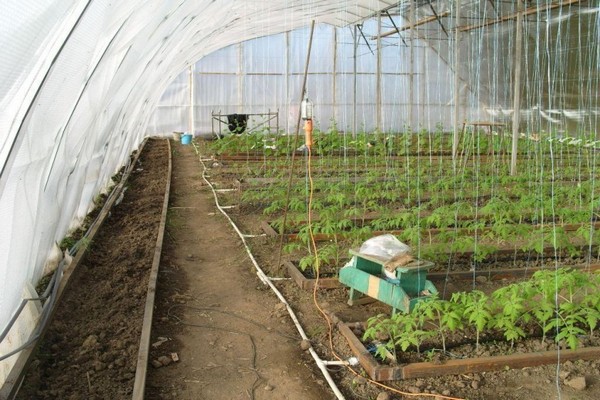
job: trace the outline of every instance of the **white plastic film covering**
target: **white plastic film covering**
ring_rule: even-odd
[[[98,193],[106,189],[112,175],[127,161],[129,155],[148,134],[188,130],[190,104],[188,66],[193,65],[195,131],[203,134],[211,130],[211,110],[226,113],[279,111],[281,129],[290,131],[295,127],[310,21],[317,21],[307,92],[315,104],[317,122],[324,129],[334,120],[342,130],[379,128],[383,131],[443,127],[479,119],[510,122],[514,112],[515,2],[492,2],[481,0],[394,1],[360,0],[131,0],[118,2],[110,0],[0,0],[0,200],[0,330],[4,329],[20,303],[26,286],[38,282],[54,243],[59,241],[85,217]],[[528,1],[524,29],[522,96],[522,130],[597,133],[600,95],[600,7],[593,1]],[[388,17],[362,19],[400,3]],[[403,30],[378,40],[372,37],[393,30],[395,26]],[[354,23],[362,23],[360,33],[354,36]]]
[[[0,64],[0,228],[0,331],[6,327],[21,301],[26,283],[36,284],[41,276],[53,245],[79,224],[93,205],[93,198],[106,188],[112,175],[124,164],[146,135],[149,122],[162,129],[167,118],[186,119],[187,80],[178,78],[179,73],[196,60],[239,41],[286,31],[308,25],[311,20],[340,25],[354,23],[377,9],[392,4],[384,1],[295,1],[133,0],[118,2],[107,0],[52,1],[48,0],[0,0],[0,43],[2,50]],[[172,106],[154,113],[157,103],[168,98]],[[200,97],[206,89],[203,85],[197,92]],[[264,91],[265,98],[274,94]]]
[[[340,130],[351,131],[355,122],[359,130],[399,131],[405,129],[452,130],[457,98],[459,126],[465,121],[491,121],[508,125],[512,123],[514,92],[516,2],[461,1],[460,13],[456,8],[457,2],[441,0],[433,2],[418,1],[413,11],[408,0],[381,17],[381,42],[378,48],[378,17],[372,17],[361,23],[357,38],[357,56],[355,61],[353,27],[316,26],[307,86],[308,95],[315,104],[316,122],[321,129],[327,130],[334,121]],[[530,132],[595,132],[598,128],[598,111],[599,6],[591,6],[589,1],[561,1],[529,1],[525,9],[522,84],[520,130]],[[293,31],[247,41],[218,51],[198,61],[194,68],[196,134],[211,134],[211,112],[230,113],[251,113],[278,110],[281,130],[288,132],[295,130],[300,90],[309,36],[309,29],[305,27]],[[184,107],[177,108],[178,98],[171,99],[166,93],[157,106],[155,124],[148,125],[149,133],[190,129]],[[173,85],[189,95],[189,88],[179,83],[189,75],[186,70]],[[417,28],[410,30],[412,11]],[[402,33],[385,35],[398,27]],[[459,30],[458,43],[454,40],[457,26]],[[455,56],[460,62],[455,69]],[[378,68],[378,52],[382,61]]]
[[[215,128],[211,120],[212,112],[223,114],[279,112],[280,129],[286,133],[295,130],[310,29],[305,27],[293,31],[251,40],[222,49],[199,60],[194,66],[194,109],[196,134],[207,135]],[[352,27],[337,28],[330,25],[317,25],[314,34],[306,93],[316,105],[316,123],[326,131],[334,121],[339,130],[351,131],[354,123],[354,79],[356,79],[356,109],[359,128],[370,130],[376,127],[376,93],[377,65],[376,56],[360,37],[356,62],[356,74],[354,74],[354,43]],[[382,47],[381,83],[382,99],[381,104],[382,116],[381,131],[402,130],[412,122],[408,112],[413,111],[412,125],[417,129],[424,127],[434,129],[438,123],[449,129],[453,107],[452,72],[426,44],[415,38],[415,64],[419,67],[426,66],[422,71],[411,71],[410,46],[399,46],[396,39]],[[158,103],[152,122],[148,127],[148,132],[189,131],[189,118],[185,109],[189,110],[189,71],[184,71],[168,87]],[[421,106],[410,109],[410,74],[415,78],[415,92],[413,102]],[[424,117],[425,102],[445,112]],[[376,34],[377,24],[372,19],[364,23],[362,30]]]

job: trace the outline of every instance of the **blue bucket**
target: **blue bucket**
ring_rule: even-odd
[[[192,135],[190,134],[185,134],[181,136],[181,142],[183,145],[187,145],[191,143],[192,139]]]

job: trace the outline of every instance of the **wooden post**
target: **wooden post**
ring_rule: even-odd
[[[517,174],[517,154],[519,135],[520,112],[521,104],[521,99],[520,95],[521,89],[521,76],[523,29],[523,12],[522,14],[523,4],[521,0],[517,0],[516,36],[515,56],[514,83],[514,91],[512,131],[512,145],[511,162],[510,175],[513,176]]]
[[[337,115],[336,111],[337,107],[336,94],[337,86],[336,88],[337,70],[337,28],[334,26],[332,26],[333,32],[333,41],[332,46],[333,44],[333,50],[332,87],[332,116],[333,120],[337,125]]]
[[[414,105],[415,101],[414,94],[414,52],[415,30],[415,21],[416,17],[415,8],[415,2],[413,1],[410,6],[410,56],[409,95],[409,118],[408,120],[411,131],[414,127]]]
[[[237,48],[238,46],[238,72],[237,70],[238,78],[238,103],[237,112],[242,114],[243,110],[243,85],[244,81],[243,74],[243,52],[242,43],[238,43]]]
[[[454,44],[455,48],[454,53],[454,124],[453,137],[452,154],[454,167],[456,165],[456,161],[458,146],[459,135],[460,97],[460,87],[459,64],[460,60],[459,47],[459,33],[461,0],[457,0],[455,7],[455,25]]]
[[[290,35],[289,31],[285,33],[285,87],[285,119],[286,123],[285,128],[285,133],[287,134],[289,133],[290,121],[289,119],[290,115],[290,101],[291,103],[290,94]]]
[[[378,33],[377,40],[377,45],[376,82],[376,131],[381,132],[382,107],[381,78],[382,56],[381,45],[381,29],[382,25],[381,16],[381,11],[378,11],[377,14]]]
[[[353,37],[354,41],[353,58],[353,138],[356,138],[357,134],[357,68],[358,34],[358,29],[357,25],[354,25],[354,33]]]
[[[294,138],[291,157],[285,203],[283,213],[283,218],[281,230],[277,266],[281,265],[281,261],[285,228],[286,227],[288,207],[289,207],[291,189],[293,181],[296,151],[295,151],[298,147],[298,140],[301,122],[301,114],[299,108],[298,110],[296,124],[296,128]],[[307,80],[313,41],[315,24],[315,20],[312,20],[310,28],[310,33],[308,41],[308,45],[302,83],[298,105],[300,105],[303,100],[306,93]]]
[[[195,124],[194,117],[194,64],[191,64],[189,68],[189,95],[190,99],[189,122],[189,134],[194,135]]]

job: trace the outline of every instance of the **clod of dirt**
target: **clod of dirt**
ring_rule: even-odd
[[[98,337],[95,335],[91,335],[86,338],[81,347],[82,347],[82,349],[88,350],[94,348],[95,346],[98,342]]]
[[[161,356],[157,359],[163,366],[167,366],[172,363],[172,358],[168,356]]]
[[[564,380],[568,378],[570,375],[570,371],[562,370],[559,373],[559,377]]]
[[[386,392],[380,392],[377,397],[376,400],[390,400],[390,395]]]
[[[164,365],[159,361],[157,360],[152,360],[152,362],[151,363],[154,368],[160,368]]]
[[[474,381],[471,382],[471,387],[476,390],[479,389],[480,384],[479,381],[474,380]]]
[[[365,378],[361,376],[355,376],[353,380],[353,384],[358,385],[365,385],[367,382],[366,378]]]
[[[282,303],[277,303],[279,304],[275,305],[273,315],[277,318],[281,318],[285,317],[288,313],[287,310],[286,305]]]
[[[585,390],[587,386],[587,383],[585,377],[581,376],[580,377],[576,377],[570,380],[566,380],[565,383],[568,386],[576,390]]]
[[[273,386],[269,385],[265,385],[264,388],[265,391],[271,391],[275,388]]]
[[[305,339],[300,342],[300,348],[304,351],[305,351],[311,348],[311,342],[307,339]]]
[[[100,361],[97,360],[92,363],[94,364],[92,364],[95,370],[96,371],[98,372],[103,370],[106,368],[106,364]]]

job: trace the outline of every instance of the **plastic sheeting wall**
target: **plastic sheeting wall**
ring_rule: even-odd
[[[397,27],[408,27],[412,11],[416,22],[431,17],[430,22],[381,39],[380,107],[377,102],[377,18],[372,18],[361,24],[364,35],[359,37],[356,75],[357,129],[399,131],[406,128],[434,130],[438,125],[449,131],[454,126],[455,98],[458,94],[458,126],[465,121],[487,121],[504,123],[509,130],[513,116],[516,21],[516,2],[461,1],[460,14],[456,7],[458,2],[441,0],[410,9],[410,2],[404,2],[403,15],[393,17]],[[520,130],[529,133],[550,132],[573,135],[598,131],[600,118],[600,26],[599,7],[585,1],[569,1],[563,8],[550,1],[527,2],[529,12],[524,21],[521,88]],[[205,134],[211,131],[211,112],[234,113],[264,112],[279,109],[282,130],[289,132],[295,129],[301,84],[309,32],[305,29],[253,40],[221,50],[198,61],[194,69],[196,133]],[[352,131],[354,114],[354,40],[351,27],[341,28],[318,26],[315,31],[307,94],[315,102],[316,121],[325,131],[334,120],[340,130]],[[149,127],[149,132],[189,131],[189,78],[186,70],[174,81],[163,95]],[[381,32],[388,32],[394,28],[387,16],[383,15]],[[459,32],[458,43],[454,40],[456,27],[464,28],[470,26],[475,28]],[[488,24],[498,18],[506,18],[501,24]],[[456,55],[460,61],[454,76]],[[376,121],[379,110],[381,122]],[[440,18],[436,21],[433,9]]]
[[[27,284],[35,285],[41,277],[54,245],[79,224],[93,205],[93,198],[108,185],[111,176],[127,161],[129,155],[146,136],[146,126],[162,93],[184,68],[203,56],[238,41],[289,30],[309,24],[311,19],[339,25],[353,23],[391,2],[370,0],[305,2],[296,0],[247,1],[216,0],[132,0],[117,2],[109,0],[0,0],[0,44],[2,48],[0,63],[0,252],[0,331],[4,330],[20,302]],[[0,344],[0,355],[19,346],[20,340],[10,336]],[[6,374],[7,362],[1,362],[0,378]]]
[[[280,128],[285,132],[293,132],[296,126],[298,107],[310,32],[307,27],[294,31],[248,41],[220,50],[201,59],[194,65],[194,112],[196,134],[204,135],[212,132],[211,113],[262,113],[279,110]],[[358,45],[355,76],[354,71],[354,40],[352,27],[338,28],[321,24],[315,28],[306,91],[315,105],[315,121],[321,129],[329,129],[334,120],[339,130],[352,131],[354,126],[354,78],[357,82],[356,101],[357,129],[372,130],[377,127],[377,66],[376,41],[369,40],[372,52],[360,36]],[[453,96],[452,71],[425,42],[417,38],[413,42],[414,59],[411,66],[411,46],[402,44],[397,37],[383,41],[381,48],[381,113],[380,130],[385,131],[400,131],[411,125],[415,129],[435,129],[438,124],[449,130],[452,125]],[[164,92],[148,128],[148,132],[189,131],[189,71],[183,71]],[[372,34],[377,34],[377,19],[370,19],[362,25],[367,38]],[[410,98],[411,74],[414,87],[413,99]],[[396,18],[399,25],[402,18]]]

